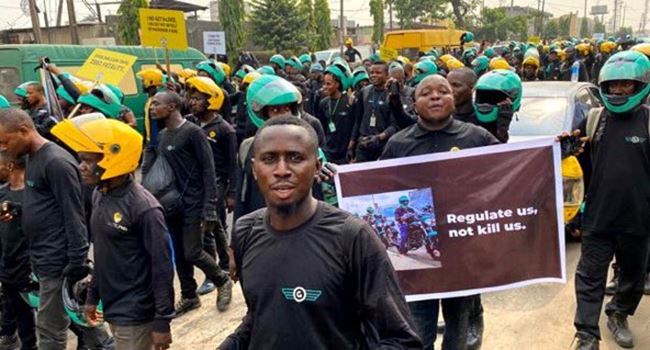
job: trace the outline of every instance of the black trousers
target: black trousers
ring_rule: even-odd
[[[218,264],[221,269],[227,272],[229,268],[228,247],[228,239],[225,227],[220,220],[212,231],[205,231],[203,241],[204,249],[215,261],[218,256]]]
[[[648,251],[650,239],[647,235],[640,236],[611,232],[598,234],[587,231],[582,234],[581,256],[578,265],[575,278],[575,283],[577,306],[574,323],[577,331],[588,333],[600,339],[600,332],[598,324],[604,296],[608,266],[615,254],[619,269],[618,282],[618,287],[614,296],[605,308],[605,313],[608,315],[616,311],[629,315],[633,315],[643,295],[643,288],[648,260]]]
[[[0,335],[5,336],[13,336],[17,330],[21,343],[21,349],[26,350],[37,349],[37,344],[35,318],[35,312],[23,299],[20,295],[18,287],[8,283],[2,283],[2,317]]]
[[[364,147],[357,146],[356,150],[355,159],[357,163],[367,162],[371,161],[375,161],[379,159],[383,151],[383,146],[373,149],[368,149]]]
[[[199,267],[208,279],[214,282],[216,286],[221,286],[228,281],[228,274],[220,269],[214,258],[204,251],[203,246],[203,239],[204,233],[201,227],[201,222],[200,218],[171,218],[167,223],[172,235],[174,245],[176,269],[178,274],[181,287],[181,296],[184,298],[197,298],[196,294],[197,284],[194,278],[194,266]]]
[[[423,342],[424,350],[434,350],[433,345],[437,337],[437,325],[440,306],[442,304],[442,311],[445,324],[445,331],[442,344],[442,350],[461,350],[467,348],[468,327],[471,309],[473,305],[474,297],[463,297],[427,300],[407,303],[409,307],[419,335]]]

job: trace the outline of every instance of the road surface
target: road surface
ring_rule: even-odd
[[[484,350],[524,349],[531,350],[566,350],[570,348],[574,333],[572,322],[575,308],[575,302],[573,278],[579,255],[579,244],[573,243],[567,245],[567,263],[568,283],[536,285],[510,291],[487,294],[483,296],[485,316]],[[215,293],[202,297],[202,307],[172,321],[173,342],[172,349],[191,350],[214,350],[219,343],[237,327],[246,310],[240,287],[236,284],[232,304],[229,310],[223,313],[217,312],[215,305]],[[630,319],[630,325],[636,337],[636,349],[650,349],[650,296],[645,296],[635,316]],[[604,315],[600,324],[604,339],[601,343],[601,350],[618,349],[606,327]],[[202,274],[197,270],[197,282],[202,282]],[[74,349],[74,339],[69,344],[68,349]],[[440,349],[440,338],[435,347]]]

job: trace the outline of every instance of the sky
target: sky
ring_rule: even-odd
[[[30,18],[21,9],[21,3],[27,4],[27,0],[0,0],[0,29],[17,28],[25,28],[31,26]],[[373,23],[369,14],[369,0],[344,0],[344,13],[349,20],[353,20],[362,25],[368,25]],[[583,16],[584,0],[546,0],[545,11],[551,13],[556,17],[572,12],[579,11],[579,16]],[[626,6],[624,26],[632,26],[635,31],[639,28],[646,0],[622,0]],[[51,22],[55,22],[56,14],[56,7],[59,0],[36,0],[37,4],[41,10],[46,9]],[[78,22],[90,13],[82,0],[74,0]],[[587,0],[588,10],[595,5],[607,5],[612,15],[615,0]],[[332,12],[332,19],[337,18],[340,10],[340,0],[329,0],[330,8]],[[492,7],[511,4],[509,0],[485,0],[485,6]],[[537,8],[537,0],[516,0],[516,5]],[[117,5],[104,5],[102,9],[102,15],[113,14],[117,11]],[[208,7],[210,0],[183,0],[187,2]],[[205,11],[199,15],[205,19],[209,19],[209,11]],[[116,0],[96,0],[100,4],[104,2],[116,2]],[[67,12],[64,5],[63,17],[67,19]],[[649,15],[647,28],[650,29],[650,13]],[[41,14],[41,25],[44,26],[43,16]],[[94,5],[95,0],[86,1]],[[607,23],[608,15],[604,17]],[[388,20],[388,14],[385,19]]]

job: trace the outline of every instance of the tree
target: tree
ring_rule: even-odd
[[[396,12],[396,16],[399,22],[401,28],[407,29],[415,27],[417,23],[429,19],[442,19],[444,15],[444,11],[447,4],[446,0],[393,0],[393,8]]]
[[[466,28],[473,16],[471,16],[473,9],[478,8],[479,2],[478,0],[448,0],[452,8],[452,12],[455,19],[454,21],[457,28]]]
[[[118,37],[124,45],[140,45],[139,28],[139,8],[149,8],[147,0],[123,0],[120,4],[117,13],[117,19],[116,24]]]
[[[580,35],[581,38],[585,38],[589,36],[590,32],[589,34],[587,19],[586,17],[583,17],[582,22],[581,20]]]
[[[370,0],[370,13],[373,19],[373,26],[372,41],[375,43],[379,43],[383,41],[385,23],[384,25],[384,4],[383,0]]]
[[[315,20],[314,11],[311,0],[300,0],[298,7],[299,14],[304,24],[305,30],[305,34],[307,38],[307,43],[310,50],[313,50],[314,42],[316,34],[315,29]]]
[[[479,26],[475,28],[475,37],[494,42],[500,40],[505,40],[516,36],[520,41],[527,41],[527,36],[528,18],[525,16],[507,17],[504,8],[484,8],[480,16]]]
[[[229,55],[230,63],[234,62],[244,42],[245,31],[243,25],[245,17],[243,0],[220,0],[218,4],[219,8],[219,20],[226,36],[226,51]]]
[[[558,22],[554,20],[550,20],[546,25],[544,29],[544,33],[543,37],[545,38],[552,39],[558,38],[559,34]]]
[[[632,35],[633,33],[633,31],[632,27],[620,27],[616,33],[616,36],[619,37],[624,37],[627,35]]]
[[[567,15],[560,17],[558,20],[558,26],[559,36],[569,36],[570,32],[570,21],[571,17],[568,15]]]
[[[604,33],[606,32],[606,28],[605,25],[602,21],[598,20],[596,20],[594,25],[594,29],[593,32],[596,33]]]
[[[315,28],[316,34],[314,42],[314,50],[316,51],[328,49],[331,45],[332,29],[328,0],[315,0],[314,5]]]
[[[251,34],[254,43],[268,49],[273,49],[278,52],[289,49],[292,50],[307,44],[307,32],[303,21],[298,10],[297,4],[295,0],[253,0],[251,3],[252,8],[250,20],[251,26]]]

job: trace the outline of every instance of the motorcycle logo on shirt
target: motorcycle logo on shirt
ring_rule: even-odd
[[[122,225],[120,225],[120,223],[123,219],[123,217],[121,213],[119,212],[115,212],[113,215],[113,223],[111,223],[111,227],[112,226],[116,229],[123,232],[128,232],[128,228],[126,226]]]
[[[629,143],[637,144],[639,143],[643,143],[647,140],[645,139],[647,138],[635,136],[630,136],[632,137],[625,137],[625,141]]]
[[[286,300],[292,300],[297,303],[301,303],[305,301],[314,302],[318,300],[322,293],[322,291],[317,290],[307,289],[299,286],[294,288],[282,288],[282,292]]]
[[[113,219],[115,223],[120,223],[122,220],[122,214],[119,212],[115,212],[113,216]]]

